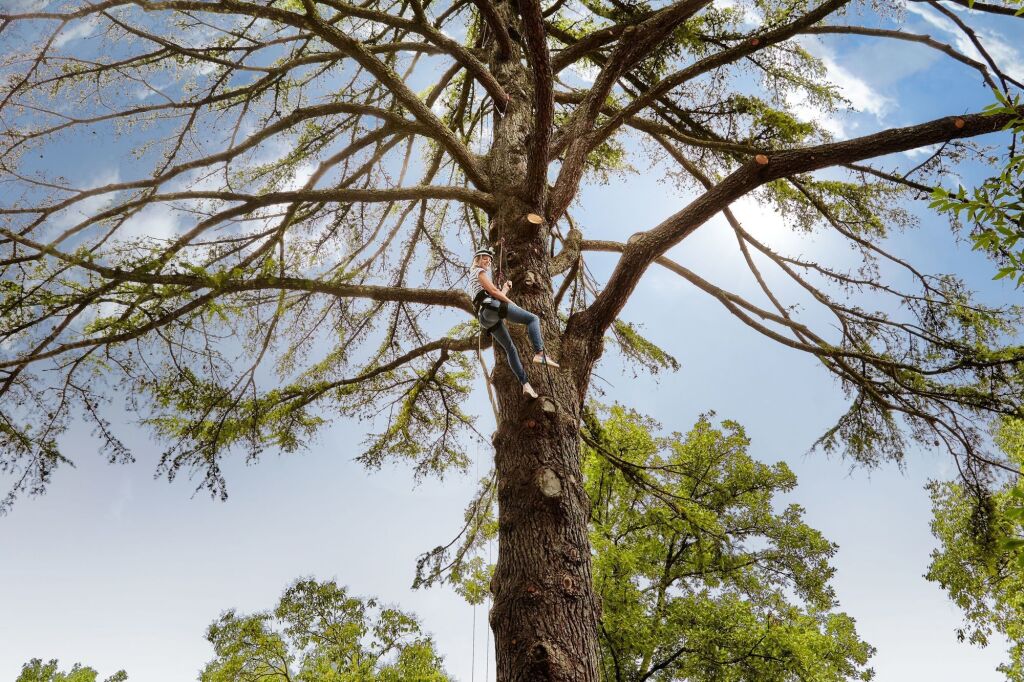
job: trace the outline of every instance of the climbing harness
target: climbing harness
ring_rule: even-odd
[[[490,333],[501,321],[507,318],[508,303],[504,301],[497,301],[485,290],[481,290],[476,294],[473,302],[475,315],[480,324],[483,331]],[[496,283],[499,287],[503,280],[504,238],[500,237],[499,242],[499,255],[497,259],[498,271]],[[485,323],[481,316],[481,312],[485,308],[496,311],[499,318],[497,322],[489,325]],[[481,246],[474,254],[474,259],[483,255],[489,256],[493,261],[495,257],[494,251],[489,246]],[[498,303],[497,308],[492,305]]]
[[[507,318],[508,307],[508,303],[504,301],[497,301],[490,296],[485,290],[481,290],[476,296],[473,302],[475,314],[480,324],[483,331],[491,334],[491,330],[501,324],[501,321]],[[488,325],[482,318],[482,312],[485,308],[497,312],[498,316],[498,321]],[[496,308],[491,304],[498,303]]]

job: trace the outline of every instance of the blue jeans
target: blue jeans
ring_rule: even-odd
[[[503,349],[507,357],[509,366],[522,385],[526,384],[528,380],[516,348],[510,336],[504,321],[498,315],[499,301],[492,299],[486,299],[480,310],[480,320],[484,326],[496,325],[489,329],[492,337]],[[536,352],[540,352],[543,348],[539,319],[537,315],[525,310],[514,304],[508,304],[507,319],[512,322],[527,325],[527,330],[530,341]]]

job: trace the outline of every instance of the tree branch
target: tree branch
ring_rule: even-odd
[[[541,210],[547,180],[547,171],[549,160],[549,146],[554,117],[553,86],[552,70],[540,0],[517,0],[528,48],[527,57],[531,66],[534,94],[534,121],[525,188],[528,199],[536,210]]]
[[[513,43],[505,24],[490,0],[473,0],[485,22],[494,34],[498,45],[497,58],[503,61],[509,59],[513,53]],[[508,99],[507,94],[501,108],[504,108],[504,104]]]
[[[971,0],[946,0],[963,7],[978,11],[991,13],[1020,18],[1019,10],[1015,10],[1010,7],[1002,6],[984,2],[975,2]],[[910,2],[920,3],[927,2],[930,0],[907,0]]]
[[[878,133],[841,142],[794,150],[781,151],[770,157],[760,155],[763,164],[755,160],[746,163],[689,205],[649,231],[639,233],[630,238],[628,245],[604,289],[590,307],[570,319],[566,333],[594,338],[600,337],[618,315],[646,268],[670,248],[681,241],[723,208],[752,190],[770,181],[796,174],[853,162],[959,138],[967,138],[998,131],[1014,117],[1009,114],[996,115],[972,114],[959,117],[946,117],[914,126],[886,130]]]
[[[642,23],[624,30],[615,48],[589,92],[560,133],[560,140],[552,151],[556,156],[564,148],[562,166],[551,193],[546,211],[549,222],[553,223],[560,219],[578,190],[588,155],[595,145],[594,124],[611,90],[620,77],[650,55],[651,51],[669,37],[675,29],[710,3],[710,0],[681,0],[666,9],[653,15]]]

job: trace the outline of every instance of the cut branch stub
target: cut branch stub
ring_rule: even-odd
[[[544,219],[540,214],[532,213],[527,213],[525,217],[526,221],[533,225],[539,226],[544,223]]]
[[[564,591],[570,594],[575,594],[575,589],[574,591],[575,584],[574,580],[571,575],[565,574],[562,579],[562,586]]]
[[[965,124],[965,120],[962,118],[958,117],[954,119],[954,125],[957,129],[961,129],[964,128]]]
[[[549,498],[557,498],[561,496],[562,492],[562,486],[561,481],[556,473],[550,468],[544,467],[539,470],[537,476],[537,483],[539,488],[544,495]]]
[[[530,650],[534,679],[545,680],[555,680],[570,679],[565,675],[568,671],[568,666],[564,656],[552,642],[542,641],[534,645]]]
[[[757,154],[755,157],[755,161],[758,165],[763,166],[767,165],[769,163],[769,159],[767,155],[763,154]]]

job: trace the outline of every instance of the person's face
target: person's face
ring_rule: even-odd
[[[489,255],[481,255],[479,258],[480,267],[486,268],[490,268],[492,260]]]

